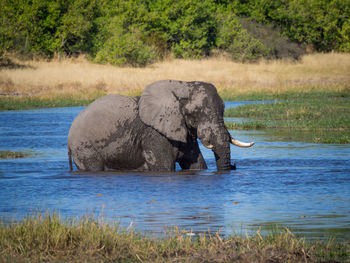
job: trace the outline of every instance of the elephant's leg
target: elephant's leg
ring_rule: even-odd
[[[143,139],[142,146],[143,150],[142,154],[145,160],[144,166],[142,168],[143,170],[156,171],[175,171],[175,164],[177,152],[177,148],[174,147],[166,137],[160,134],[152,128],[146,128],[149,130],[143,135]]]
[[[183,153],[181,157],[178,161],[182,169],[197,170],[202,170],[207,169],[207,166],[205,161],[199,148],[198,141],[194,140],[189,143],[183,144],[182,145],[180,149],[182,153]]]
[[[92,159],[88,159],[84,160],[84,164],[85,168],[84,170],[93,171],[103,171],[105,170],[105,166],[102,160],[95,158],[90,158]]]
[[[76,149],[75,154],[73,154],[74,158],[73,159],[75,164],[79,170],[90,171],[103,171],[104,169],[104,162],[102,159],[100,154],[96,151],[90,148],[82,147],[80,147]]]
[[[207,166],[205,161],[201,153],[197,156],[196,160],[195,158],[190,158],[188,159],[184,158],[179,161],[180,167],[185,170],[203,170],[207,169]]]

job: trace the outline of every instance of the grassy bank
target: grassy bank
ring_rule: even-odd
[[[340,243],[335,241],[321,242],[309,242],[297,237],[287,230],[271,232],[268,236],[262,236],[258,231],[255,235],[243,237],[237,235],[222,239],[219,235],[204,235],[194,238],[184,232],[178,231],[161,238],[146,237],[129,231],[123,231],[116,225],[110,225],[88,218],[77,220],[61,220],[59,216],[46,214],[46,216],[34,216],[26,219],[16,224],[6,225],[0,225],[0,262],[36,262],[40,261],[51,262],[332,262],[346,262],[350,256],[350,243]]]
[[[52,95],[30,96],[6,96],[0,97],[0,110],[18,110],[31,109],[46,108],[63,107],[67,107],[80,106],[87,105],[96,99],[106,94],[101,91],[95,91],[95,92],[76,94],[78,93],[56,94]]]
[[[251,120],[240,123],[228,123],[227,125],[233,129],[264,129],[276,134],[283,139],[299,140],[320,143],[350,143],[350,86],[338,92],[331,92],[327,93],[317,92],[303,94],[299,93],[294,96],[292,94],[281,101],[273,103],[248,105],[232,109],[227,110],[225,114],[228,117],[240,117],[251,118]]]
[[[293,138],[297,135],[300,140],[327,143],[350,143],[349,124],[348,98],[350,97],[350,53],[331,53],[306,55],[299,61],[278,60],[270,61],[263,60],[253,64],[246,64],[233,62],[222,57],[216,57],[200,60],[181,60],[175,59],[151,65],[145,68],[116,67],[89,63],[83,58],[59,61],[29,61],[25,62],[13,60],[12,66],[0,68],[0,110],[28,109],[35,108],[62,107],[86,105],[97,98],[106,94],[119,94],[131,96],[140,95],[145,86],[155,81],[162,79],[199,80],[213,83],[217,88],[220,95],[224,100],[286,100],[286,102],[267,105],[254,105],[229,112],[227,116],[249,117],[255,120],[243,124],[230,124],[230,128],[264,128],[279,132],[282,139]]]
[[[145,68],[116,67],[89,63],[83,58],[60,61],[14,61],[15,66],[0,68],[0,106],[0,110],[13,109],[13,106],[8,106],[11,101],[20,108],[24,106],[34,108],[42,106],[49,107],[76,105],[83,105],[87,103],[97,95],[110,94],[139,95],[145,86],[155,81],[162,79],[196,80],[210,82],[216,86],[221,96],[226,100],[259,99],[269,99],[293,93],[307,93],[316,90],[324,92],[330,92],[337,91],[350,83],[350,54],[345,53],[341,54],[332,53],[328,54],[316,54],[304,56],[299,62],[283,60],[267,61],[251,64],[236,63],[221,57],[216,57],[200,60],[182,60],[176,59],[154,64]],[[86,100],[80,98],[88,96]]]

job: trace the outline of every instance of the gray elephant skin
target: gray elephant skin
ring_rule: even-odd
[[[203,82],[187,82],[171,80],[163,80],[151,84],[146,87],[140,97],[126,97],[118,95],[110,95],[99,98],[86,107],[75,119],[71,126],[68,137],[68,148],[70,168],[72,171],[72,159],[79,170],[92,171],[125,170],[150,171],[174,171],[176,162],[184,169],[196,170],[207,169],[206,163],[200,151],[197,139],[198,137],[204,146],[213,150],[218,170],[228,170],[232,168],[230,157],[230,143],[243,147],[249,147],[254,143],[243,143],[232,138],[224,124],[224,103],[218,94],[216,88],[211,84]]]

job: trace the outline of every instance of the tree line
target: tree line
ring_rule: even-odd
[[[343,52],[350,52],[350,0],[0,0],[0,57],[9,53],[29,57],[37,56],[48,58],[86,54],[91,61],[119,65],[143,66],[162,59],[172,54],[175,58],[203,58],[215,53],[223,53],[238,61],[250,61],[262,58],[299,57],[307,47],[320,52],[338,51]]]

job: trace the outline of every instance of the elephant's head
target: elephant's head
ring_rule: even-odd
[[[217,167],[218,170],[226,170],[231,169],[230,156],[230,143],[243,147],[249,147],[254,143],[243,143],[231,138],[229,133],[224,124],[224,103],[217,93],[216,89],[212,84],[201,82],[186,82],[170,80],[163,80],[151,84],[144,89],[139,104],[139,112],[141,120],[146,124],[152,127],[169,139],[186,143],[189,134],[195,138],[199,138],[204,146],[213,150],[215,155]]]

